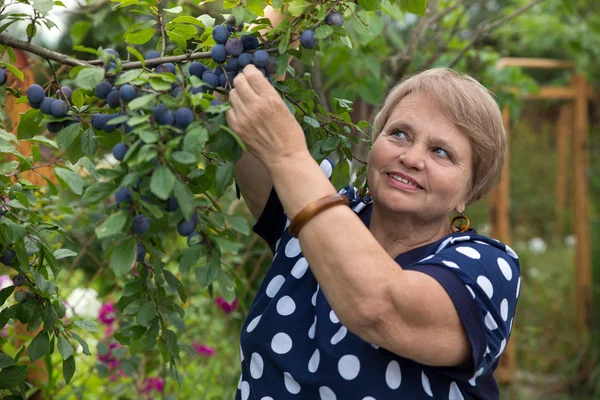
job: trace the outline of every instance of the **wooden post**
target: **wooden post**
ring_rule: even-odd
[[[574,228],[577,239],[575,260],[576,274],[576,322],[577,330],[583,343],[587,342],[588,329],[591,325],[591,308],[592,292],[591,283],[592,279],[591,268],[591,257],[589,236],[590,232],[589,226],[587,188],[588,156],[588,106],[587,85],[585,77],[580,75],[574,75],[571,80],[577,94],[574,101],[573,120],[573,178],[574,200],[573,204],[574,212]]]
[[[555,195],[555,230],[559,235],[564,236],[564,222],[567,197],[568,167],[568,155],[569,145],[572,127],[572,107],[568,105],[560,107],[559,115],[556,124],[555,133],[557,153]]]
[[[508,150],[503,170],[502,181],[495,187],[493,195],[492,224],[492,237],[495,238],[508,245],[512,244],[511,242],[509,214],[510,198],[510,153]],[[500,363],[496,373],[496,377],[499,382],[505,384],[509,383],[513,380],[516,369],[516,351],[514,333],[513,333],[500,359]],[[503,121],[507,137],[507,141],[510,142],[511,122],[511,117],[509,109],[505,108],[502,113]]]

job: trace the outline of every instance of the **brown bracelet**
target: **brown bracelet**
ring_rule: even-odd
[[[289,227],[289,231],[292,236],[297,238],[300,230],[307,222],[320,212],[337,205],[349,205],[349,198],[343,195],[338,193],[325,196],[310,203],[301,210],[292,220]]]

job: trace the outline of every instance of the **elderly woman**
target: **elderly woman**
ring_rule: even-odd
[[[255,298],[241,332],[242,373],[236,399],[363,399],[499,399],[499,392],[493,374],[510,335],[521,283],[518,256],[506,245],[477,233],[465,224],[451,224],[454,211],[466,222],[465,207],[483,197],[500,179],[505,155],[506,139],[498,106],[485,88],[474,79],[445,68],[426,71],[403,82],[391,90],[375,120],[368,166],[369,201],[364,201],[350,185],[338,194],[329,179],[332,167],[326,160],[319,166],[311,156],[301,128],[276,91],[256,68],[249,64],[234,80],[235,88],[230,93],[231,109],[226,113],[229,126],[240,135],[248,150],[236,166],[236,177],[245,200],[257,220],[253,230],[266,240],[274,253],[273,262]]]

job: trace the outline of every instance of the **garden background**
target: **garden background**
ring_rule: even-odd
[[[593,274],[593,311],[599,306],[598,285],[600,278],[600,112],[600,3],[578,0],[429,0],[426,16],[417,16],[386,0],[353,2],[344,13],[346,40],[321,40],[313,62],[293,59],[291,65],[299,88],[314,90],[324,111],[339,111],[339,98],[352,101],[350,116],[355,124],[362,120],[371,122],[388,89],[399,80],[427,67],[449,66],[473,76],[495,92],[502,107],[510,109],[513,117],[510,152],[510,230],[514,249],[520,255],[523,283],[513,334],[518,366],[510,383],[502,386],[502,399],[600,399],[600,318],[592,311],[589,338],[583,342],[575,327],[575,226],[580,223],[572,214],[572,159],[568,163],[564,212],[557,211],[557,120],[565,101],[525,100],[526,95],[536,93],[541,86],[568,86],[573,72],[586,76],[593,91],[589,103],[589,168],[587,174]],[[28,181],[41,185],[30,202],[43,221],[55,222],[64,229],[64,235],[47,235],[54,248],[71,249],[74,255],[59,259],[63,269],[55,281],[67,305],[66,320],[90,319],[98,321],[96,332],[81,331],[92,355],[77,357],[77,369],[70,383],[65,385],[61,371],[62,356],[56,352],[40,359],[37,386],[28,393],[39,398],[72,399],[194,398],[201,399],[232,399],[239,380],[239,333],[252,299],[271,260],[270,251],[250,229],[254,221],[232,185],[224,189],[218,203],[228,226],[236,226],[227,239],[220,242],[222,264],[235,284],[235,292],[221,284],[208,291],[201,277],[181,270],[178,259],[169,260],[166,267],[180,278],[187,300],[181,307],[185,316],[173,322],[180,350],[176,382],[159,348],[133,353],[115,340],[123,321],[136,316],[116,306],[123,291],[133,290],[116,277],[105,254],[106,244],[95,239],[95,227],[103,221],[113,203],[112,196],[94,203],[82,201],[64,181],[46,182],[41,175],[53,180],[52,165],[66,161],[62,150],[39,142],[40,165],[50,165],[27,176]],[[47,16],[61,27],[49,29],[39,26],[31,44],[84,59],[91,59],[95,56],[74,50],[74,46],[113,48],[126,55],[125,35],[145,16],[130,12],[124,1],[84,1],[68,3],[41,1],[17,2],[5,1],[0,16],[30,14],[33,8],[51,10]],[[223,23],[234,3],[186,1],[163,2],[169,18],[204,15],[203,24]],[[511,67],[500,69],[496,63],[503,57],[549,58],[574,62],[574,69],[554,71]],[[46,60],[17,49],[13,61],[29,79],[41,83],[54,78]],[[20,114],[29,108],[8,92],[0,94],[6,103],[1,114],[4,130],[15,133]],[[32,336],[12,322],[2,329],[2,353],[15,354]],[[484,234],[493,231],[488,198],[466,209],[474,226]],[[367,142],[360,140],[352,143],[352,172],[358,171],[366,158]],[[96,168],[110,168],[116,164],[108,146],[99,141]],[[4,35],[25,40],[30,32],[25,21],[2,27]],[[166,235],[163,248],[181,250],[188,247],[184,237]],[[78,172],[86,185],[97,177],[94,169],[80,160]],[[16,271],[0,264],[0,287],[9,287]],[[66,68],[54,63],[62,84],[69,86],[75,79]],[[157,48],[156,36],[136,49],[142,53]],[[13,75],[7,86],[27,88]],[[6,167],[3,173],[15,182],[20,176]],[[264,2],[250,2],[255,12],[264,8]],[[307,2],[292,0],[291,7],[307,7]],[[319,159],[329,149],[319,148],[312,153]],[[5,153],[1,162],[5,165],[15,156]],[[23,153],[31,142],[20,142]],[[4,62],[11,56],[3,50]],[[15,303],[10,298],[2,308]],[[168,54],[174,43],[167,42]]]

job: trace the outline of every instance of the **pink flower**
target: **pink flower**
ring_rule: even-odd
[[[215,299],[215,303],[226,313],[230,313],[236,308],[237,304],[237,299],[234,299],[233,302],[229,303],[221,296],[220,296]]]
[[[142,389],[142,393],[146,393],[150,392],[154,390],[161,393],[164,391],[164,382],[161,378],[155,377],[150,377],[145,379],[144,385]]]
[[[214,348],[201,344],[197,342],[192,342],[191,347],[199,354],[207,357],[211,357],[215,355],[216,355],[216,351]]]
[[[3,327],[3,328],[0,332],[0,336],[7,337],[8,335],[8,324]]]
[[[109,303],[104,303],[101,307],[99,311],[98,318],[101,322],[107,325],[111,324],[115,321],[116,317],[116,308],[114,303],[112,302],[107,302]]]
[[[0,290],[10,286],[13,286],[13,282],[9,275],[0,275]]]

